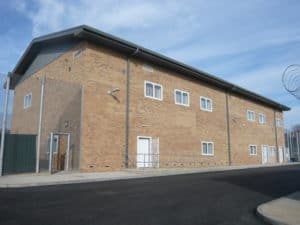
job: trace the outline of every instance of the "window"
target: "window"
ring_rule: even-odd
[[[255,145],[249,145],[249,149],[250,155],[257,155],[257,146]]]
[[[259,115],[259,123],[262,124],[266,124],[266,115],[261,113]]]
[[[145,81],[145,85],[144,90],[145,97],[151,98],[153,99],[162,100],[162,86],[160,84],[152,83],[154,82]]]
[[[185,106],[189,106],[189,93],[187,92],[175,89],[174,94],[175,100],[175,104],[183,105]]]
[[[202,110],[209,111],[211,112],[212,110],[212,100],[208,98],[204,97],[201,96],[200,99],[200,107]]]
[[[214,154],[214,143],[212,142],[201,142],[202,146],[202,155],[211,156],[215,155]]]
[[[250,110],[247,110],[247,117],[248,121],[255,121],[255,112]]]
[[[24,104],[23,102],[24,109],[27,108],[31,107],[32,99],[32,93],[30,93],[24,96]]]
[[[283,127],[283,123],[281,119],[277,118],[276,119],[276,127]]]

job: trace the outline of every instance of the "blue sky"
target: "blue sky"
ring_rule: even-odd
[[[292,107],[290,112],[285,113],[285,126],[289,127],[300,122],[300,101],[286,92],[281,83],[282,72],[289,64],[300,64],[300,0],[251,0],[247,1],[233,0],[214,0],[176,1],[172,0],[146,1],[134,0],[124,1],[105,0],[101,1],[89,0],[69,0],[65,1],[55,0],[45,0],[23,1],[15,0],[11,1],[0,1],[0,32],[0,71],[5,73],[12,70],[32,38],[45,34],[81,24],[86,24],[149,48],[215,75],[277,101]]]

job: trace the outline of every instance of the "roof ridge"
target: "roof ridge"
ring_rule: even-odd
[[[258,100],[275,108],[282,110],[291,110],[288,106],[283,105],[268,98],[237,85],[227,81],[221,78],[199,69],[188,65],[184,63],[139,45],[110,34],[99,30],[93,27],[84,24],[78,26],[41,36],[33,39],[18,62],[13,71],[13,73],[17,73],[22,64],[29,54],[34,45],[59,38],[64,38],[71,37],[76,38],[87,39],[91,40],[91,36],[94,39],[100,39],[97,41],[101,41],[101,44],[109,43],[119,49],[124,48],[128,48],[127,52],[134,50],[138,48],[140,52],[152,60],[157,60],[157,63],[164,64],[169,67],[173,66],[173,68],[177,67],[178,70],[183,70],[190,73],[192,77],[193,76],[215,85],[221,87],[226,90],[241,94],[250,98]]]

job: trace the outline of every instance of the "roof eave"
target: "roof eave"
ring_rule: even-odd
[[[96,29],[85,25],[76,27],[58,32],[43,36],[33,39],[18,62],[14,69],[12,73],[15,74],[20,74],[17,72],[22,71],[22,66],[26,66],[26,58],[33,56],[29,54],[33,51],[35,46],[49,41],[60,40],[66,38],[74,38],[85,39],[107,45],[118,49],[124,53],[129,55],[133,53],[136,49],[139,49],[139,54],[134,57],[140,56],[138,57],[146,58],[156,63],[170,67],[174,68],[190,75],[205,82],[207,82],[224,89],[227,91],[240,94],[259,101],[274,108],[285,111],[291,110],[289,107],[281,104],[262,96],[236,85],[235,85],[208,73],[197,69],[155,52],[138,45],[137,45]]]

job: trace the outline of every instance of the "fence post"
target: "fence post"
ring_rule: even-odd
[[[6,122],[7,113],[8,99],[9,94],[10,78],[10,74],[8,74],[6,84],[6,91],[5,95],[4,108],[2,122],[1,142],[0,151],[0,176],[4,175],[3,174],[3,164],[4,148],[5,140]]]
[[[50,137],[50,144],[49,159],[49,172],[51,175],[52,171],[52,162],[53,148],[53,132],[51,132]]]
[[[38,140],[37,140],[36,157],[36,173],[39,173],[39,161],[40,155],[41,137],[41,127],[42,121],[43,109],[44,95],[45,77],[43,77],[41,88],[40,99],[41,97],[40,101],[39,116],[38,133],[38,137],[37,135]]]
[[[66,171],[69,171],[69,159],[70,155],[69,157],[70,153],[70,132],[67,136],[67,146],[66,159],[67,157],[66,164]]]
[[[289,151],[291,151],[291,155],[295,156],[294,155],[293,149],[294,151],[293,146],[293,134],[291,130],[290,132],[290,146],[291,150]]]
[[[286,134],[287,136],[286,137],[287,141],[287,145],[289,153],[289,162],[291,158],[290,140],[290,132],[287,128]]]
[[[299,135],[299,131],[296,131],[296,135],[297,145],[297,151],[298,155],[297,153],[298,159],[298,163],[300,160],[300,156],[299,143],[298,137]]]

